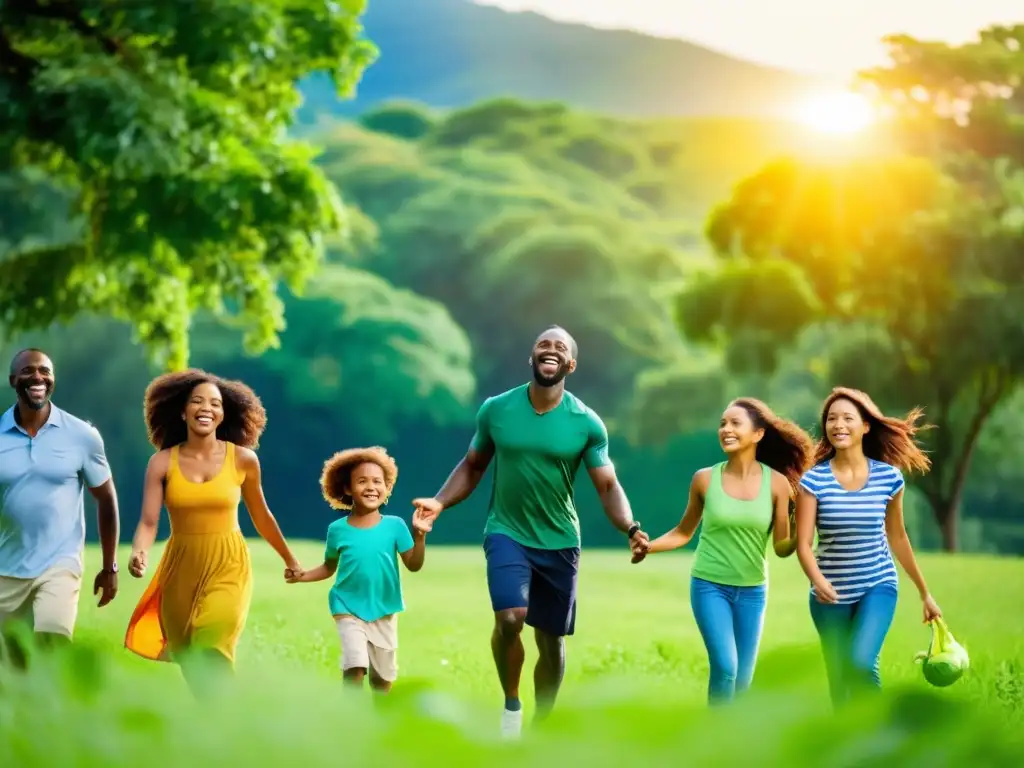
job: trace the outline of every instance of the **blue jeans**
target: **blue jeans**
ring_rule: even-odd
[[[748,689],[752,681],[763,625],[767,599],[767,585],[744,587],[729,586],[691,577],[690,597],[693,614],[708,653],[710,671],[708,689],[708,699],[711,704],[723,703],[732,699],[736,693]]]
[[[894,617],[898,591],[894,583],[882,583],[871,588],[854,604],[824,604],[817,601],[812,593],[810,599],[810,613],[820,638],[832,702],[837,706],[847,701],[857,693],[880,689],[879,655]]]

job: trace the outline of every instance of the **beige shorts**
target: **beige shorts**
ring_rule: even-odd
[[[351,615],[334,616],[342,647],[341,664],[342,671],[357,668],[371,670],[376,676],[385,681],[392,682],[397,679],[397,615],[393,614],[370,623]]]
[[[21,618],[30,619],[34,632],[58,634],[72,638],[77,617],[79,597],[81,589],[81,575],[64,566],[58,566],[48,570],[34,580],[0,576],[0,625],[10,619]]]

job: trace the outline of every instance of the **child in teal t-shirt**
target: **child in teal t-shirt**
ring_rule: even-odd
[[[397,676],[397,614],[404,610],[397,559],[399,554],[409,572],[419,571],[424,564],[426,535],[431,526],[418,511],[413,516],[413,533],[402,518],[379,513],[394,487],[398,471],[396,463],[382,447],[340,451],[325,463],[321,479],[322,492],[329,504],[336,509],[351,510],[349,514],[329,525],[323,564],[309,571],[290,575],[289,583],[322,581],[335,575],[335,582],[329,593],[329,608],[335,621],[342,647],[341,669],[346,682],[360,687],[368,671],[371,689],[387,693]]]

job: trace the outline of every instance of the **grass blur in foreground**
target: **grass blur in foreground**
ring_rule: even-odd
[[[30,675],[4,675],[0,697],[0,766],[111,767],[123,766],[217,766],[240,762],[248,766],[318,765],[522,765],[532,759],[591,766],[678,762],[701,766],[774,765],[855,766],[897,759],[902,766],[1020,765],[1020,739],[1005,723],[966,703],[919,690],[893,691],[834,717],[819,698],[785,670],[806,667],[802,658],[775,659],[758,691],[731,708],[710,711],[653,680],[608,679],[570,689],[549,722],[513,746],[498,741],[494,714],[421,682],[406,683],[387,698],[346,694],[336,682],[304,671],[269,665],[243,676],[210,700],[195,702],[185,690],[111,661],[108,655],[84,644],[34,664]]]
[[[1022,765],[1024,713],[1022,588],[1024,564],[1021,560],[924,555],[921,562],[953,632],[971,653],[971,668],[965,678],[946,690],[929,689],[911,658],[929,642],[914,589],[903,583],[896,620],[881,659],[886,693],[834,718],[828,704],[823,667],[807,609],[807,587],[795,560],[772,560],[768,616],[754,688],[745,700],[719,712],[706,709],[707,659],[688,608],[689,555],[656,556],[641,566],[630,566],[627,552],[585,551],[582,559],[577,634],[567,642],[568,670],[556,711],[547,725],[513,746],[496,741],[501,700],[487,645],[491,622],[480,549],[429,548],[424,572],[402,575],[408,611],[400,619],[399,681],[388,699],[349,694],[339,682],[337,639],[326,606],[327,585],[285,585],[270,548],[254,540],[255,596],[233,686],[209,702],[195,703],[173,666],[142,661],[121,648],[125,623],[146,583],[123,576],[118,600],[102,610],[84,593],[76,645],[70,652],[37,662],[29,676],[6,674],[0,681],[0,765],[93,768],[224,765],[234,759],[249,766],[308,765],[521,765],[533,758],[591,766],[680,762],[692,765],[873,765],[896,758],[902,766]],[[531,717],[533,642],[526,636],[525,703]],[[322,557],[320,543],[299,543],[295,549],[308,567]],[[87,556],[90,573],[98,558],[92,549]]]

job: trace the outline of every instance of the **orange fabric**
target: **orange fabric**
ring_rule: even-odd
[[[160,583],[158,569],[139,601],[129,621],[124,647],[145,658],[156,661],[167,661],[167,641],[160,622]]]
[[[170,661],[176,652],[190,647],[217,650],[233,663],[237,644],[245,625],[251,600],[252,578],[249,551],[238,525],[238,509],[244,475],[236,468],[234,444],[227,443],[224,462],[218,474],[206,483],[194,483],[183,476],[178,463],[178,447],[172,447],[165,486],[165,504],[171,521],[171,534],[153,578],[133,612],[125,637],[125,647],[148,660]]]

